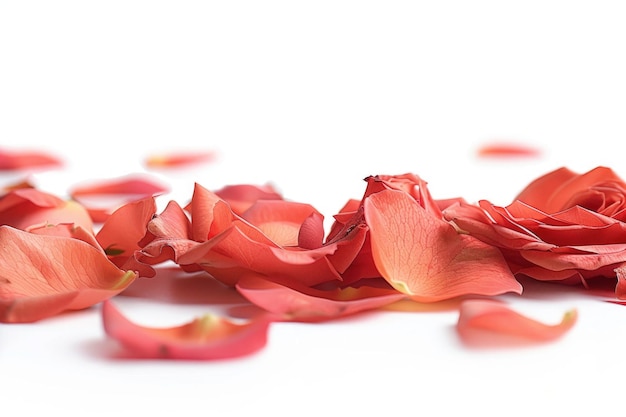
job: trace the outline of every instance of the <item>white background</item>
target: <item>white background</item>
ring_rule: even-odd
[[[366,175],[413,172],[426,179],[435,198],[462,196],[471,201],[483,198],[506,205],[526,183],[541,174],[564,165],[581,172],[599,165],[610,166],[623,177],[626,101],[626,11],[619,2],[387,1],[123,1],[7,1],[0,3],[0,146],[49,150],[67,160],[67,169],[37,175],[40,187],[61,193],[76,182],[142,171],[141,158],[158,151],[213,150],[219,154],[216,163],[175,174],[158,174],[175,186],[172,198],[188,198],[195,181],[211,189],[234,183],[273,183],[287,198],[312,204],[329,218],[350,198],[360,198]],[[271,328],[268,348],[247,359],[215,363],[113,360],[101,327],[98,307],[32,325],[0,325],[0,404],[16,416],[58,410],[70,415],[128,415],[161,412],[179,415],[276,415],[447,414],[520,415],[619,410],[623,390],[616,376],[624,373],[626,313],[623,307],[601,302],[558,287],[545,293],[531,287],[523,297],[506,297],[516,308],[545,321],[557,322],[566,309],[578,307],[581,321],[558,343],[530,349],[489,352],[468,351],[459,344],[453,329],[457,313],[377,313],[321,325],[277,324]],[[209,307],[158,305],[120,299],[126,314],[147,324],[187,321]],[[501,162],[476,158],[478,145],[497,140],[514,141],[541,149],[543,157]]]

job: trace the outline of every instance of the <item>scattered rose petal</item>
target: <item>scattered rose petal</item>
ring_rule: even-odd
[[[62,166],[63,164],[62,160],[48,153],[31,150],[16,151],[2,150],[0,148],[0,171],[12,171],[36,168],[57,168]]]
[[[502,157],[506,158],[515,157],[534,157],[539,156],[541,152],[537,149],[526,145],[511,143],[493,143],[480,146],[476,154],[480,157]]]
[[[106,221],[113,211],[125,204],[145,198],[160,195],[169,191],[169,187],[163,184],[159,181],[151,177],[142,175],[130,175],[112,179],[95,181],[90,183],[76,186],[70,189],[70,193],[71,197],[78,201],[86,207],[95,222],[102,223]]]
[[[466,300],[461,304],[456,329],[461,339],[466,345],[474,347],[512,347],[553,341],[561,337],[573,327],[577,320],[577,310],[571,310],[565,313],[560,323],[552,325],[543,323],[537,320],[528,317],[513,310],[504,303],[496,300]]]
[[[148,156],[143,164],[148,168],[178,168],[190,165],[202,163],[211,162],[215,160],[216,156],[215,152],[183,152],[179,153],[156,154]]]
[[[404,298],[406,296],[390,288],[381,288],[366,286],[360,287],[336,288],[332,290],[321,290],[302,286],[290,287],[256,276],[248,275],[238,281],[236,287],[239,292],[254,304],[276,315],[282,320],[293,321],[319,321],[328,320],[382,307]]]
[[[495,248],[467,235],[458,234],[450,224],[430,214],[405,192],[393,190],[385,190],[369,196],[365,202],[365,218],[370,229],[372,252],[376,266],[383,276],[393,287],[419,301],[430,302],[472,294],[481,295],[494,295],[509,292],[521,293],[522,288],[512,275],[501,253]]]
[[[145,236],[147,232],[147,225],[157,211],[156,203],[153,197],[148,197],[137,201],[126,204],[114,211],[106,220],[96,235],[98,241],[107,254],[120,268],[126,260],[133,256],[134,252],[141,249],[140,242]]]
[[[0,224],[7,225],[23,230],[44,225],[53,225],[63,223],[72,223],[85,229],[91,231],[93,227],[93,222],[87,210],[80,204],[74,201],[66,201],[54,195],[32,188],[18,188],[9,191],[0,198]]]
[[[67,310],[75,310],[87,308],[119,293],[135,279],[135,274],[120,269],[110,262],[101,250],[79,239],[25,232],[8,226],[0,226],[0,242],[4,242],[4,246],[0,253],[0,322],[31,322],[55,315]]]
[[[245,356],[256,352],[266,346],[270,321],[264,316],[258,317],[245,323],[238,323],[215,315],[209,314],[182,325],[164,328],[145,327],[132,322],[122,314],[112,301],[106,299],[102,306],[102,317],[105,333],[111,338],[118,341],[133,357],[151,359],[212,360],[235,358]]]
[[[281,194],[270,184],[259,186],[247,184],[237,184],[235,185],[229,185],[215,191],[215,194],[226,201],[230,205],[233,212],[240,215],[259,200],[282,200],[283,198]]]

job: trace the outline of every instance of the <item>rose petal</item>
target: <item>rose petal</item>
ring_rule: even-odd
[[[331,290],[320,290],[295,284],[290,287],[265,279],[257,275],[248,275],[237,282],[236,289],[251,302],[264,309],[279,316],[284,320],[299,321],[319,321],[332,319],[382,307],[405,298],[403,294],[388,288],[380,288],[364,286],[359,288],[350,287],[342,289],[338,288]]]
[[[127,258],[132,255],[134,251],[142,249],[139,243],[144,237],[147,231],[147,226],[156,212],[157,208],[156,203],[153,197],[150,197],[126,204],[114,211],[102,226],[96,235],[97,240],[111,258],[122,257]]]
[[[87,230],[92,230],[93,222],[87,210],[80,204],[74,201],[66,201],[54,195],[32,188],[23,188],[10,191],[0,198],[0,224],[7,225],[23,230],[44,225],[54,225],[64,223],[72,223]]]
[[[83,309],[119,293],[135,279],[135,274],[118,268],[108,260],[102,251],[85,242],[78,239],[30,233],[6,226],[0,226],[0,242],[4,242],[4,247],[0,252],[0,322],[33,322],[69,310]]]
[[[241,217],[256,227],[275,243],[281,246],[298,246],[299,234],[304,222],[314,215],[323,216],[315,208],[308,204],[279,200],[259,200],[241,215]]]
[[[198,152],[185,152],[161,154],[154,154],[149,156],[145,159],[144,164],[147,168],[178,168],[201,163],[211,162],[215,160],[216,156],[215,152]]]
[[[0,150],[0,171],[12,171],[33,168],[53,168],[60,167],[64,164],[60,159],[48,153],[37,151],[24,150],[20,151],[16,151]]]
[[[87,184],[73,187],[70,191],[72,198],[78,201],[86,207],[95,222],[102,223],[106,221],[113,211],[127,203],[139,200],[148,197],[160,195],[169,191],[169,188],[153,178],[141,175],[128,175],[121,177],[112,179],[97,181]]]
[[[521,346],[536,343],[553,341],[561,337],[573,327],[577,320],[577,310],[571,310],[565,313],[561,322],[554,325],[545,324],[514,311],[502,302],[494,300],[466,300],[461,304],[456,329],[462,341],[469,346],[478,347],[492,347]]]
[[[227,202],[235,213],[240,215],[256,202],[260,200],[282,200],[283,198],[281,194],[270,184],[260,186],[247,184],[237,184],[226,186],[216,191],[215,194]]]
[[[221,317],[209,314],[182,325],[165,328],[145,327],[132,322],[123,315],[114,305],[112,301],[108,300],[102,304],[102,317],[105,333],[111,338],[121,343],[132,356],[139,358],[196,360],[214,360],[240,357],[254,353],[266,346],[270,321],[264,315],[244,324],[240,324]]]
[[[365,200],[365,218],[370,229],[372,253],[376,266],[386,280],[397,289],[417,300],[425,302],[436,301],[470,294],[491,295],[509,292],[522,293],[521,285],[515,279],[498,249],[485,244],[470,236],[458,234],[450,224],[429,214],[412,198],[402,191],[387,190],[372,195]]]
[[[477,153],[478,157],[532,157],[539,156],[541,152],[537,149],[526,145],[511,143],[492,143],[490,144],[485,144],[478,148]]]

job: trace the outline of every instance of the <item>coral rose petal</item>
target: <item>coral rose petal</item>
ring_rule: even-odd
[[[130,175],[107,180],[96,181],[86,185],[75,186],[70,192],[73,197],[77,197],[99,195],[112,195],[151,196],[161,194],[168,191],[168,187],[151,177],[140,175]]]
[[[246,323],[240,324],[215,315],[206,315],[182,325],[164,328],[145,327],[132,322],[119,311],[112,301],[108,300],[102,304],[102,317],[105,333],[111,338],[118,341],[133,357],[157,359],[206,360],[214,360],[241,357],[254,353],[266,346],[270,321],[266,316],[261,316]]]
[[[466,345],[474,347],[503,347],[520,346],[553,341],[561,337],[573,327],[577,320],[577,310],[571,310],[565,313],[560,323],[552,325],[543,323],[537,320],[528,317],[513,310],[502,302],[494,300],[466,300],[461,304],[456,329],[461,339]]]
[[[96,235],[97,239],[100,244],[110,256],[121,256],[128,257],[132,255],[135,250],[141,249],[139,243],[146,234],[148,224],[156,212],[157,208],[156,203],[153,197],[149,197],[135,202],[128,203],[115,210],[102,226]]]
[[[54,195],[32,188],[13,189],[0,198],[0,224],[7,225],[23,230],[44,225],[53,225],[63,223],[73,223],[87,230],[91,230],[93,226],[92,220],[87,210],[80,204],[74,201],[65,201]]]
[[[494,143],[486,144],[478,148],[477,155],[480,157],[532,157],[539,156],[540,152],[538,149],[525,145],[514,143],[507,143],[503,142],[501,143]]]
[[[65,310],[73,310],[86,308],[119,293],[134,280],[136,274],[121,270],[108,260],[102,251],[83,241],[72,238],[36,234],[23,231],[6,226],[0,226],[0,242],[4,242],[5,247],[0,251],[0,322],[31,322],[51,316]]]
[[[366,287],[337,289],[325,291],[303,286],[287,286],[256,276],[249,275],[239,280],[236,286],[237,290],[252,303],[280,317],[284,320],[301,321],[319,321],[332,319],[382,307],[405,298],[405,295],[392,289],[384,288]]]
[[[22,151],[16,151],[0,150],[0,171],[13,171],[34,168],[54,168],[61,167],[63,164],[62,160],[50,154],[44,152],[24,150]]]
[[[139,200],[148,197],[160,195],[169,191],[169,188],[153,178],[142,175],[130,175],[122,177],[106,180],[97,181],[86,185],[77,186],[70,190],[70,196],[83,204],[89,211],[95,222],[102,223],[106,221],[113,211],[127,203]]]
[[[275,243],[281,246],[298,246],[299,234],[303,224],[308,218],[314,215],[322,215],[314,208],[308,204],[278,200],[260,200],[254,204],[240,216],[256,227]]]
[[[215,160],[216,156],[216,152],[177,152],[179,153],[156,154],[150,155],[145,159],[144,164],[147,168],[178,168],[196,164],[211,162]]]
[[[458,234],[450,224],[429,214],[407,194],[401,191],[387,190],[372,195],[365,200],[365,218],[370,229],[372,253],[376,266],[386,280],[398,290],[409,295],[418,301],[429,302],[471,294],[492,295],[510,292],[521,293],[521,285],[515,279],[498,249],[485,244],[470,236]]]
[[[282,200],[283,198],[281,194],[270,184],[258,186],[258,185],[243,184],[227,185],[214,193],[227,202],[235,213],[240,215],[255,203],[260,200]]]

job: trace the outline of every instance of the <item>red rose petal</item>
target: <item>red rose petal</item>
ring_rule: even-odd
[[[132,322],[123,315],[114,305],[112,301],[108,300],[102,303],[102,319],[105,332],[108,336],[122,344],[132,356],[139,358],[197,360],[214,360],[240,357],[254,353],[266,346],[270,321],[264,316],[258,317],[244,324],[240,324],[215,315],[206,315],[179,326],[161,328],[145,327]]]
[[[561,322],[553,325],[546,324],[528,317],[513,310],[502,302],[494,300],[466,300],[461,305],[456,329],[461,339],[466,345],[474,347],[503,347],[522,346],[537,343],[553,341],[561,337],[574,326],[577,320],[577,310],[571,310],[565,313]]]

